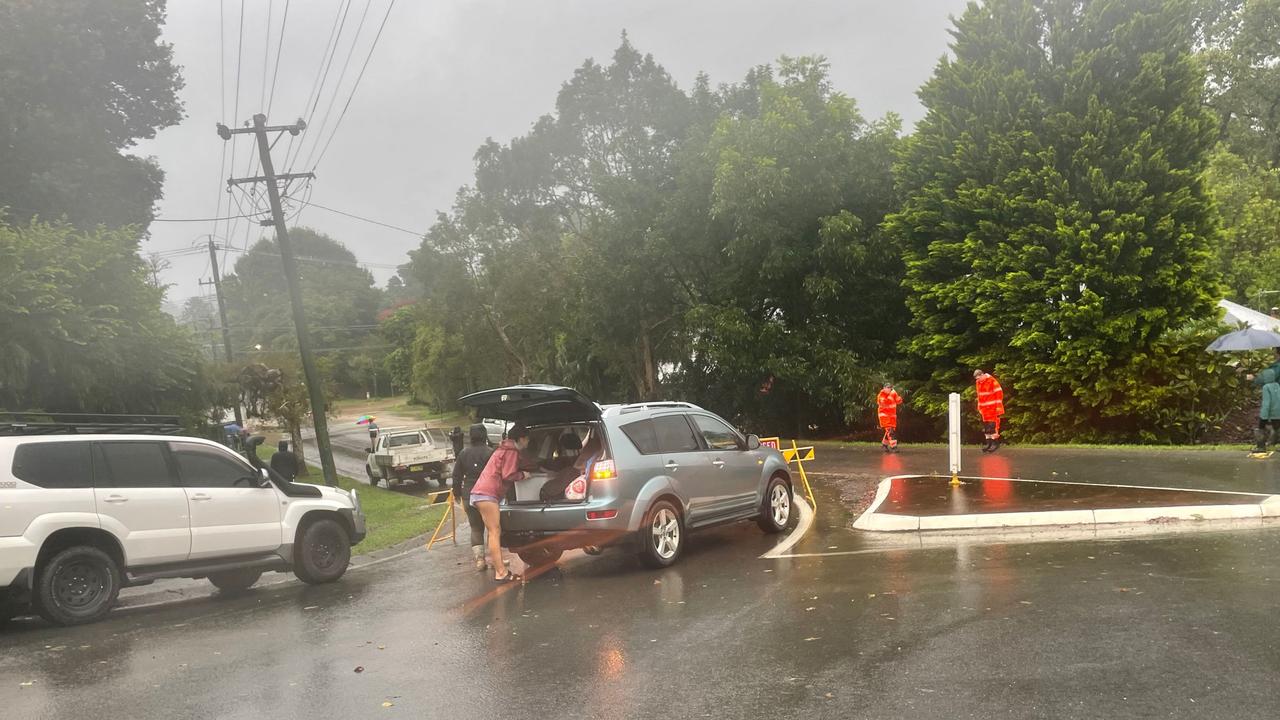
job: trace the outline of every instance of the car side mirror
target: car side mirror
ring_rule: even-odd
[[[272,485],[269,473],[266,468],[259,468],[260,479],[259,488],[268,488]]]
[[[372,447],[366,447],[365,450],[366,453],[369,454],[373,453],[374,451]]]
[[[755,450],[762,446],[759,437],[754,434],[748,434],[746,440],[746,450]]]

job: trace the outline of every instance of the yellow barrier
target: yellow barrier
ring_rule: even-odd
[[[788,453],[784,453],[784,458],[786,458],[789,464],[793,462],[796,466],[811,507],[816,511],[817,505],[802,462],[814,459],[814,446],[798,447],[795,440],[791,440],[792,447]],[[789,453],[790,457],[786,457]]]
[[[447,501],[446,510],[429,541],[425,546],[429,551],[435,543],[453,539],[453,544],[457,545],[456,532],[456,516],[454,508],[454,498],[452,489],[427,494],[425,497],[432,499],[432,505],[436,504],[434,499],[442,495],[447,495]],[[448,535],[441,537],[440,533],[446,521],[451,522],[451,531]]]
[[[798,446],[795,440],[790,441],[792,447],[788,448],[782,447],[782,440],[778,437],[760,438],[761,446],[775,449],[780,451],[788,465],[795,464],[800,479],[803,491],[813,509],[817,509],[816,500],[812,491],[803,463],[815,459],[815,446]]]

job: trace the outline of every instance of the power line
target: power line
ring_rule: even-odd
[[[301,202],[302,205],[313,207],[354,219],[412,235],[419,238],[423,237],[424,233],[397,226],[328,207],[309,201]]]
[[[267,115],[271,117],[271,109],[273,105],[276,85],[282,52],[284,39],[290,4],[290,0],[286,0],[281,23],[279,37],[277,43],[277,53],[273,72],[270,92],[268,96]]]
[[[306,125],[311,125],[323,91],[334,58],[336,54],[341,35],[352,0],[340,1],[339,10],[331,30],[330,40],[332,47],[327,42],[325,52],[321,58],[321,66],[318,70],[317,78],[313,86],[313,96],[309,94],[307,103],[312,105],[306,117]],[[298,144],[298,151],[292,159],[296,160],[305,141]],[[292,162],[286,155],[286,167]]]
[[[241,0],[239,18],[238,41],[236,67],[235,97],[233,114],[233,118],[239,118],[240,82],[242,67],[242,60],[244,29],[245,0]],[[231,163],[233,171],[236,165],[236,139],[233,135],[231,146]],[[228,230],[227,236],[233,236],[239,222],[237,218]],[[226,252],[223,256],[223,263],[226,264]],[[237,200],[237,208],[244,212]],[[228,203],[228,210],[231,204]]]
[[[220,70],[220,120],[225,121],[226,89],[225,34],[225,0],[219,0],[219,48]],[[218,177],[218,184],[215,189],[216,195],[216,200],[213,224],[211,234],[217,234],[218,217],[222,212],[222,204],[223,200],[222,185],[225,175],[227,152],[225,142],[221,154],[220,167]]]
[[[319,146],[332,113],[334,104],[341,91],[341,88],[357,46],[373,0],[365,0],[365,4],[342,66],[334,85],[333,90],[315,135],[316,139],[304,162],[302,167],[310,167],[312,157]]]
[[[234,220],[244,218],[257,218],[267,211],[257,211],[252,213],[215,217],[191,218],[153,218],[152,222],[169,222],[176,223],[199,222],[213,222]]]
[[[333,140],[349,108],[376,48],[396,0],[390,0],[384,17],[372,42],[368,53],[352,87],[351,91],[328,138],[314,164],[313,169],[319,165]]]
[[[264,34],[264,47],[262,80],[260,90],[260,94],[259,109],[263,108],[266,103],[267,74],[270,64],[269,60],[270,56],[269,52],[270,48],[272,16],[273,12],[274,0],[268,0],[268,8],[267,19]]]
[[[381,269],[399,269],[400,265],[364,261],[359,259],[349,260],[343,260],[301,256],[295,256],[296,261],[314,264],[339,266],[344,267],[373,267]],[[280,255],[276,253],[252,250],[241,250],[230,247],[229,251],[245,255],[280,259]]]

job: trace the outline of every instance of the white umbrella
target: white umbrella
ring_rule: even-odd
[[[1274,332],[1249,328],[1221,335],[1207,347],[1208,351],[1217,352],[1248,351],[1269,348],[1280,347],[1280,334]]]

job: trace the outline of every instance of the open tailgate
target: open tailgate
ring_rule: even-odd
[[[550,385],[523,385],[486,390],[470,394],[459,399],[461,404],[475,409],[480,417],[522,422],[527,425],[580,422],[600,419],[601,410],[598,405],[574,389]]]

